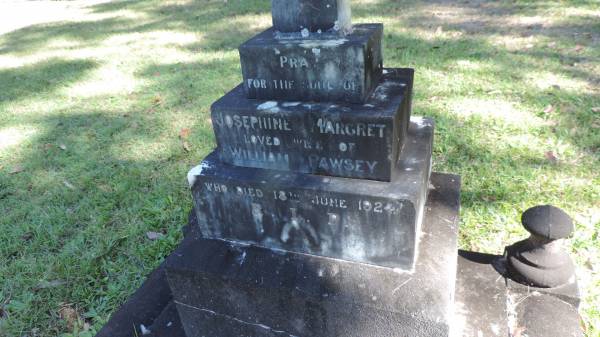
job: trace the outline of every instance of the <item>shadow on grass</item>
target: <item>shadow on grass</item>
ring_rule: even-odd
[[[113,109],[95,110],[86,105],[63,108],[40,117],[26,117],[28,123],[39,126],[39,131],[19,155],[23,171],[17,174],[6,174],[11,167],[0,167],[0,213],[5,215],[0,220],[0,251],[0,274],[13,276],[0,280],[0,304],[6,295],[19,305],[19,311],[10,307],[10,319],[0,323],[0,332],[29,330],[40,327],[46,335],[59,335],[70,330],[56,312],[58,303],[71,303],[98,328],[107,321],[109,314],[139,286],[147,274],[174,248],[181,238],[180,229],[186,222],[190,206],[186,172],[214,148],[214,139],[208,118],[208,105],[227,90],[225,81],[236,83],[235,59],[154,65],[138,72],[148,85],[133,97],[129,109],[118,106]],[[198,120],[190,120],[189,152],[183,147],[176,131],[170,135],[169,114],[188,112]],[[149,231],[165,234],[160,240],[150,241],[146,236]],[[36,71],[24,68],[29,83]],[[112,100],[112,97],[94,97],[99,102]],[[27,97],[11,92],[12,99]],[[161,95],[160,103],[151,99],[157,94]],[[23,87],[28,94],[35,95],[35,91]],[[8,77],[1,77],[0,85],[4,85]],[[34,87],[37,92],[51,89]],[[55,281],[61,285],[45,287]],[[61,84],[70,83],[63,78]],[[45,83],[41,77],[37,82]]]
[[[5,103],[45,93],[51,92],[57,88],[75,82],[83,77],[91,70],[98,66],[97,62],[86,60],[64,60],[55,58],[34,64],[21,67],[4,70],[0,70],[0,106]]]

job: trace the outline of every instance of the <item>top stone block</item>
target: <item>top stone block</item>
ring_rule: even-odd
[[[283,33],[300,32],[305,29],[311,32],[324,32],[331,31],[348,32],[351,28],[351,19],[350,0],[272,0],[272,11],[273,25],[275,30]]]

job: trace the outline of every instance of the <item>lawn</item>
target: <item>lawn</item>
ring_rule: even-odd
[[[0,3],[0,336],[91,336],[178,243],[192,203],[185,174],[215,147],[209,116],[210,104],[241,81],[237,45],[270,25],[269,0],[172,1],[93,1]],[[352,0],[355,22],[384,22],[384,64],[389,67],[412,67],[417,70],[413,114],[433,117],[437,121],[434,155],[435,170],[462,175],[460,247],[490,253],[501,253],[504,246],[525,237],[519,214],[532,205],[550,203],[565,209],[576,221],[576,232],[567,245],[576,261],[583,297],[581,312],[588,336],[600,337],[600,60],[600,4],[595,1],[434,1]]]

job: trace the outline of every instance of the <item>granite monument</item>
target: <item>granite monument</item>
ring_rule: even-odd
[[[273,26],[239,46],[243,82],[212,105],[211,117],[218,147],[187,175],[194,203],[184,240],[100,332],[98,337],[155,336],[200,337],[260,336],[349,337],[408,336],[412,337],[505,336],[524,325],[544,336],[581,336],[573,323],[579,299],[571,261],[552,241],[566,237],[572,230],[566,215],[550,207],[527,211],[522,220],[533,237],[507,248],[505,257],[457,250],[460,176],[431,172],[434,124],[431,118],[412,116],[413,68],[383,68],[382,24],[351,24],[350,0],[272,0]],[[548,315],[564,316],[551,330],[539,323]],[[539,291],[540,297],[520,299],[525,289]],[[555,217],[567,227],[551,227]]]

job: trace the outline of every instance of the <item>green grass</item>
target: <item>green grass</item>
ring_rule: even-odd
[[[270,25],[268,0],[196,1],[155,1],[121,1],[90,5],[73,2],[80,10],[73,20],[27,25],[0,35],[0,309],[0,336],[90,336],[100,328],[118,307],[177,244],[191,204],[185,173],[215,146],[209,119],[209,105],[242,80],[236,46]],[[526,235],[519,222],[521,212],[532,205],[550,203],[561,207],[574,217],[577,230],[569,245],[578,267],[583,296],[581,312],[589,336],[600,337],[600,173],[600,96],[600,5],[593,1],[420,2],[383,0],[354,0],[353,13],[356,22],[385,22],[385,65],[390,67],[403,66],[416,68],[414,115],[432,116],[437,122],[434,159],[435,170],[460,174],[463,182],[460,242],[462,248],[493,253]],[[179,134],[182,128],[190,128],[189,152],[184,149]],[[151,241],[145,236],[148,231],[163,232],[163,238]],[[27,18],[27,13],[14,13],[13,17]],[[65,317],[75,309],[75,320]]]

